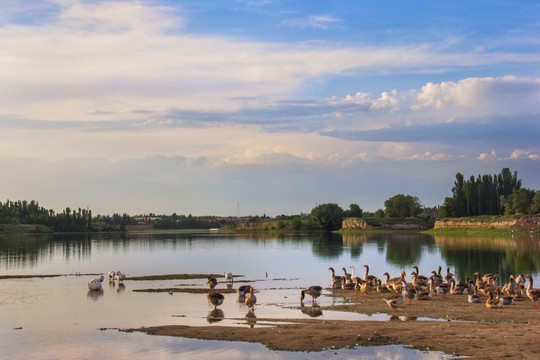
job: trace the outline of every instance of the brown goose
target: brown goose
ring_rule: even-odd
[[[252,287],[251,285],[241,285],[237,290],[237,294],[238,294],[240,298],[245,298],[245,296],[249,294]]]
[[[435,284],[435,276],[431,276],[433,277],[430,277],[431,282],[430,287],[430,291],[432,292],[436,292],[442,295],[443,298],[445,298],[450,289],[450,285],[445,283],[441,283],[438,285]]]
[[[493,298],[493,295],[491,291],[490,290],[487,294],[488,298],[486,302],[486,307],[489,308],[494,309],[498,309],[503,307],[503,301],[502,301],[498,298]]]
[[[216,307],[222,304],[224,300],[224,296],[221,294],[217,292],[213,291],[209,291],[207,294],[207,300],[213,305],[216,310],[218,308]]]
[[[339,283],[341,287],[341,283],[343,280],[344,279],[343,276],[335,275],[335,271],[333,267],[330,267],[327,269],[331,271],[331,277],[332,283]]]
[[[474,285],[474,293],[468,295],[468,302],[471,303],[480,303],[481,301],[481,299],[479,295],[478,294],[478,289],[476,285]]]
[[[369,275],[369,267],[368,265],[364,265],[362,266],[366,268],[366,271],[364,275],[363,280],[370,283],[372,285],[376,284],[376,283],[378,279],[377,277],[373,275]]]
[[[534,289],[533,286],[533,279],[531,275],[525,275],[525,278],[529,279],[529,285],[526,290],[526,293],[533,303],[533,307],[538,307],[538,300],[540,297],[540,289]]]
[[[254,308],[254,304],[255,305],[257,300],[255,295],[253,294],[254,290],[253,287],[250,287],[249,292],[245,297],[245,303],[252,312],[253,312]]]
[[[303,302],[304,298],[306,293],[311,296],[312,296],[312,303],[315,303],[315,299],[319,297],[320,296],[322,292],[322,287],[320,286],[318,286],[314,285],[316,286],[311,286],[301,291],[301,302]]]
[[[212,289],[216,286],[218,282],[216,278],[212,275],[210,275],[208,276],[208,280],[207,282],[210,288]]]
[[[406,299],[404,294],[402,293],[403,294],[395,295],[389,298],[383,299],[388,305],[390,307],[395,311],[400,305],[404,303]]]

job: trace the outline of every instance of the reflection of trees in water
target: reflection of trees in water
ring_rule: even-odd
[[[370,236],[369,242],[377,243],[379,249],[383,249],[386,248],[386,262],[392,264],[402,266],[409,266],[418,263],[420,259],[422,251],[422,247],[434,247],[434,240],[433,236],[419,233],[406,233],[390,232],[388,233],[381,233]]]
[[[34,267],[42,260],[54,258],[61,254],[64,260],[68,260],[74,258],[86,258],[90,257],[91,249],[91,239],[89,234],[84,234],[56,235],[49,234],[45,235],[15,236],[0,238],[0,267],[5,268],[17,268]]]
[[[509,274],[524,274],[540,272],[540,243],[536,240],[531,238],[515,239],[511,239],[487,237],[463,237],[435,236],[436,242],[441,245],[441,255],[449,265],[454,265],[456,270],[454,274],[460,279],[464,280],[468,276],[472,276],[473,273],[478,271],[481,275],[487,273],[495,273],[501,275],[501,282],[508,282]]]
[[[332,233],[322,233],[317,236],[312,238],[312,252],[319,257],[325,259],[335,259],[340,257],[344,251],[343,240],[342,236],[338,234]]]

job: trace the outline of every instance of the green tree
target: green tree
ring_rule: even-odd
[[[410,195],[398,194],[386,200],[384,204],[385,208],[386,217],[392,217],[401,218],[412,217],[416,216],[420,214],[422,208],[418,198]]]
[[[377,209],[374,214],[374,217],[377,218],[383,218],[385,217],[385,213],[383,209]]]
[[[354,204],[350,204],[349,209],[350,210],[345,210],[345,212],[344,216],[347,217],[362,217],[363,215],[363,211],[360,207],[359,205],[352,203]]]
[[[507,202],[505,206],[505,214],[528,214],[532,212],[531,204],[533,204],[533,200],[536,194],[536,191],[524,188],[520,188],[508,196]]]
[[[334,203],[328,203],[319,205],[312,209],[311,216],[316,223],[320,225],[323,230],[329,231],[336,230],[341,228],[344,215],[343,209],[338,205]]]

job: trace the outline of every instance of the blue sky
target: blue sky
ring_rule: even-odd
[[[275,215],[308,212],[319,203],[336,202],[346,209],[352,202],[371,212],[384,207],[384,200],[399,193],[417,196],[423,205],[435,206],[449,196],[456,172],[471,175],[499,173],[505,166],[518,173],[526,188],[540,189],[540,5],[535,1],[284,1],[262,0],[199,1],[145,0],[136,1],[4,0],[0,6],[0,199],[37,200],[43,206],[60,211],[66,207],[88,207],[96,213],[172,213],[202,215],[236,215],[240,203],[240,215]]]

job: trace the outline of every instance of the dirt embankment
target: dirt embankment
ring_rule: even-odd
[[[533,231],[540,231],[540,213],[529,217],[503,218],[496,217],[478,218],[448,218],[435,220],[434,229],[449,229],[462,228],[467,229],[482,228],[503,229],[523,231],[528,232]]]

